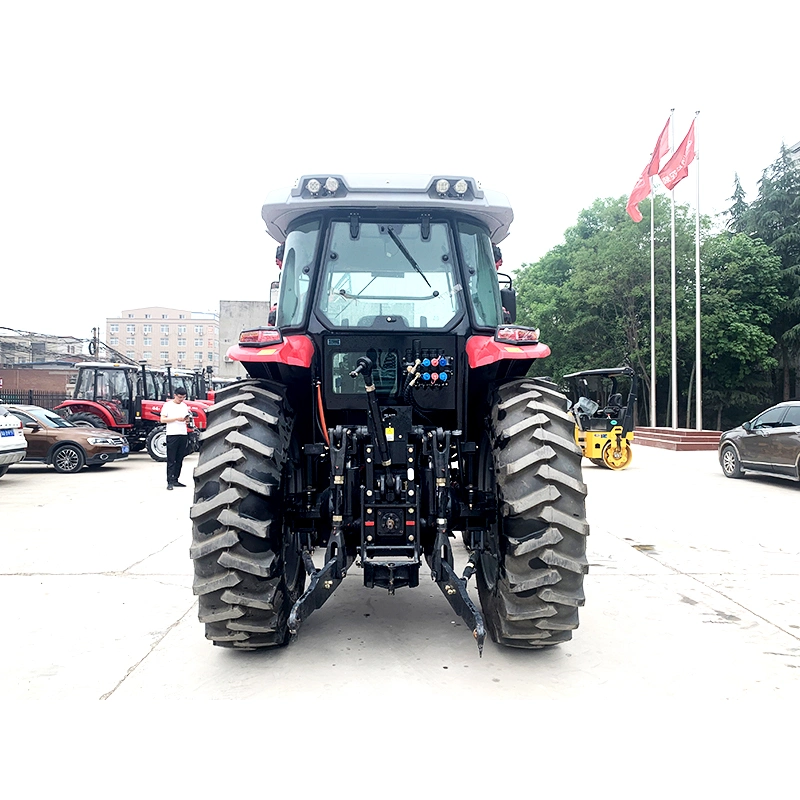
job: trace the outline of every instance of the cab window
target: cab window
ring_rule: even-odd
[[[476,325],[480,327],[495,328],[502,323],[502,309],[494,259],[490,238],[485,230],[471,223],[458,221],[459,238],[465,270],[468,278],[469,294],[475,318]]]
[[[276,319],[276,327],[298,327],[304,322],[307,307],[312,268],[320,231],[320,219],[314,219],[298,226],[288,234],[284,248],[284,254]]]

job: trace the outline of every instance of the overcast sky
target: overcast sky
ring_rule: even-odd
[[[73,2],[3,3],[0,21],[0,226],[0,326],[83,337],[125,308],[153,305],[217,311],[219,300],[267,299],[274,274],[274,243],[265,232],[259,209],[267,193],[309,172],[365,172],[464,173],[509,196],[516,218],[503,248],[506,268],[535,260],[562,240],[564,231],[595,198],[629,194],[672,107],[679,142],[697,109],[703,214],[727,208],[736,171],[752,201],[762,170],[778,156],[780,145],[798,142],[797,5],[789,2],[479,2],[205,2]],[[696,167],[676,190],[676,201],[694,203]]]

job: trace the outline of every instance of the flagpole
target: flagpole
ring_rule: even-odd
[[[695,277],[696,287],[695,291],[696,311],[696,337],[695,348],[696,378],[695,382],[696,402],[696,427],[698,431],[703,429],[702,408],[702,379],[701,356],[701,300],[700,267],[700,216],[699,212],[700,198],[699,157],[699,150],[697,146],[697,118],[700,112],[696,111],[695,120],[694,141],[696,168],[696,210],[695,251]]]
[[[651,247],[650,270],[651,288],[650,307],[651,353],[650,375],[651,379],[650,394],[650,423],[651,427],[657,427],[656,402],[656,353],[655,348],[656,344],[655,317],[655,270],[654,247],[654,194],[652,177],[650,179],[651,220],[650,231],[650,243]]]
[[[677,364],[676,302],[676,257],[675,234],[675,211],[674,188],[671,193],[671,427],[675,430],[678,426]],[[670,115],[670,137],[672,145],[671,151],[674,155],[674,107]]]

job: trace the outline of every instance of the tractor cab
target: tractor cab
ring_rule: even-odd
[[[135,367],[116,363],[86,363],[80,364],[73,394],[73,401],[91,407],[96,419],[84,420],[80,418],[71,420],[77,424],[83,423],[95,427],[107,427],[112,429],[131,425],[134,414],[135,399],[138,393],[137,380],[138,371]],[[102,421],[102,425],[94,424]],[[75,411],[73,417],[79,412]]]
[[[630,464],[632,457],[631,443],[634,437],[634,408],[637,396],[638,381],[634,370],[630,366],[577,372],[564,376],[569,385],[571,404],[571,412],[575,421],[575,441],[582,450],[583,455],[595,464],[615,470],[623,469]]]

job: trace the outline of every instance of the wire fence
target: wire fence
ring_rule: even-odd
[[[64,393],[41,391],[43,390],[24,390],[12,391],[0,390],[0,404],[15,405],[35,405],[47,409],[52,410],[66,399]]]

